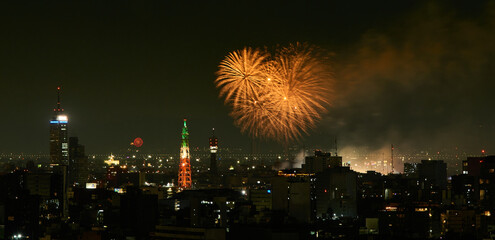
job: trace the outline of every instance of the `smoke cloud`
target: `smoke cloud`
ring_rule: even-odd
[[[337,54],[338,61],[335,70],[335,75],[337,80],[335,100],[329,114],[324,118],[322,124],[328,132],[338,136],[340,146],[365,146],[376,150],[393,143],[403,149],[411,148],[426,148],[441,151],[453,150],[457,147],[469,152],[479,152],[483,147],[489,153],[494,153],[495,114],[492,109],[495,102],[492,92],[495,87],[495,22],[495,3],[490,1],[481,13],[461,14],[454,9],[449,9],[445,6],[431,3],[418,9],[382,30],[370,30],[363,35],[360,41],[346,52]]]

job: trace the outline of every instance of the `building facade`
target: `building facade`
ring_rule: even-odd
[[[53,117],[50,121],[50,160],[51,164],[60,165],[68,165],[69,156],[68,129],[68,116],[64,113],[64,109],[61,108],[60,97],[60,86],[57,89],[57,97],[58,95],[57,105],[54,111]]]

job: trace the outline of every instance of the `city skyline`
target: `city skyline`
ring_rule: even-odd
[[[0,98],[0,106],[6,117],[1,120],[4,136],[0,146],[0,152],[48,153],[49,130],[46,122],[51,118],[56,86],[62,85],[62,103],[71,121],[68,137],[77,136],[90,153],[107,153],[126,148],[135,137],[142,137],[145,148],[152,152],[171,152],[179,146],[180,124],[183,118],[188,118],[192,145],[207,147],[211,129],[215,128],[223,146],[250,148],[251,140],[236,127],[214,84],[219,63],[227,53],[247,46],[272,48],[280,44],[305,42],[316,45],[329,52],[336,81],[334,88],[335,98],[322,120],[298,145],[332,145],[337,137],[341,150],[347,147],[368,148],[372,152],[393,143],[399,149],[419,149],[427,147],[439,150],[460,148],[476,154],[485,149],[488,155],[493,150],[494,114],[489,111],[493,101],[490,97],[493,55],[494,50],[490,43],[494,36],[490,29],[494,25],[493,2],[443,4],[410,1],[401,3],[361,4],[361,8],[339,3],[297,5],[269,4],[261,8],[246,4],[240,9],[241,13],[252,13],[236,23],[227,22],[236,6],[217,3],[198,5],[131,5],[109,6],[102,3],[68,3],[64,5],[45,3],[31,3],[25,4],[3,3],[1,21],[7,32],[0,41],[2,56],[0,75],[4,92]],[[268,142],[269,149],[282,149],[279,144]],[[115,11],[111,16],[104,10],[113,7]]]
[[[205,239],[209,240],[244,239],[495,239],[495,119],[493,91],[495,87],[495,0],[469,1],[388,0],[384,1],[228,1],[87,1],[0,1],[0,131],[0,239]]]

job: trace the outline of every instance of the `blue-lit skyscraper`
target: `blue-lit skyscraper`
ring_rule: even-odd
[[[69,160],[68,152],[69,148],[68,143],[68,118],[66,114],[64,114],[64,109],[61,108],[60,99],[60,87],[57,87],[57,105],[54,110],[54,114],[50,122],[50,158],[51,164],[66,165],[68,164],[68,158]]]

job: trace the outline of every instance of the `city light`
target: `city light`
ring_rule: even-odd
[[[67,115],[58,115],[57,118],[58,121],[68,121],[68,119]]]

